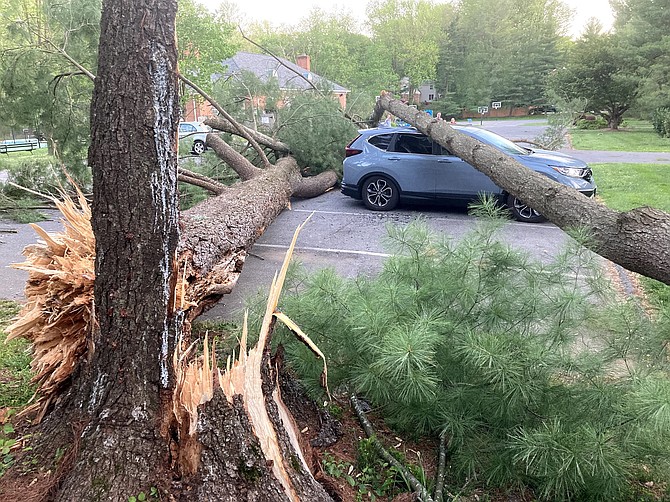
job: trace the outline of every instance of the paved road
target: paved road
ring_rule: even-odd
[[[560,151],[589,163],[655,163],[670,164],[670,152],[632,152],[598,151],[576,150],[563,147]],[[520,119],[518,120],[490,121],[483,120],[483,125],[479,126],[479,121],[473,121],[474,126],[486,129],[510,139],[532,139],[540,135],[547,125],[547,121],[543,119]]]

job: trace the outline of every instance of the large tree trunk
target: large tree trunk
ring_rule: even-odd
[[[99,64],[92,107],[92,143],[89,156],[94,175],[93,227],[95,232],[95,326],[84,361],[80,361],[69,388],[34,434],[32,455],[42,460],[39,474],[15,468],[0,480],[0,500],[95,500],[124,501],[157,487],[163,500],[230,501],[331,500],[314,479],[298,444],[296,431],[276,388],[277,379],[268,349],[278,293],[274,293],[264,321],[263,342],[222,375],[200,371],[216,365],[187,351],[189,320],[233,285],[248,248],[296,193],[309,192],[312,184],[323,186],[324,178],[304,182],[293,158],[287,157],[268,170],[247,170],[247,180],[183,215],[183,221],[178,222],[177,205],[176,127],[178,122],[175,32],[176,0],[157,3],[150,0],[105,0],[102,14]],[[184,234],[179,242],[178,224],[183,226]]]
[[[587,245],[595,252],[627,269],[658,280],[670,285],[670,214],[650,207],[643,207],[624,212],[615,211],[594,199],[585,197],[576,191],[528,169],[507,155],[467,135],[459,133],[443,120],[433,118],[422,112],[384,94],[378,102],[378,106],[408,122],[491,178],[496,184],[508,193],[524,201],[562,229],[566,230],[584,227],[591,231],[592,239]]]
[[[55,498],[59,500],[127,500],[128,496],[147,489],[166,476],[169,451],[158,426],[164,414],[165,399],[160,390],[169,396],[168,346],[173,345],[178,327],[171,308],[173,263],[178,239],[175,138],[179,119],[176,76],[177,56],[175,33],[176,0],[169,0],[159,5],[149,0],[117,0],[103,2],[98,69],[91,108],[92,140],[89,153],[94,185],[92,224],[96,240],[95,300],[97,325],[93,334],[93,348],[70,397],[81,409],[71,407],[64,412],[64,418],[87,423],[80,439],[80,451]]]

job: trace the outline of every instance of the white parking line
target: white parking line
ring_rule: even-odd
[[[295,247],[295,251],[309,251],[329,253],[341,253],[388,258],[387,257],[393,256],[386,253],[381,253],[362,251],[340,249],[328,248],[306,247]],[[260,247],[280,249],[284,250],[288,249],[288,246],[284,245],[267,244],[257,243],[253,247]]]
[[[310,213],[330,215],[355,216],[363,216],[367,217],[374,216],[383,217],[387,216],[393,220],[393,215],[398,216],[398,215],[416,218],[425,217],[430,220],[445,220],[452,221],[456,220],[469,221],[475,221],[471,216],[465,215],[456,215],[447,217],[441,216],[436,216],[429,214],[419,212],[415,213],[391,213],[369,212],[352,212],[332,211],[320,210],[298,209],[291,209],[292,212]],[[505,222],[506,225],[521,226],[525,227],[539,225],[539,228],[551,228],[555,230],[561,230],[550,222],[542,224],[528,223],[511,220]]]

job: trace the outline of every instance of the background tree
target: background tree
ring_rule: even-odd
[[[70,0],[64,2],[44,1],[10,0],[1,14],[3,21],[0,29],[5,30],[3,37],[12,41],[4,47],[0,65],[0,83],[3,95],[3,106],[0,112],[1,120],[19,130],[27,127],[39,132],[47,138],[55,151],[66,159],[80,159],[85,151],[89,132],[88,119],[92,82],[82,74],[86,68],[94,68],[97,62],[97,40],[99,36],[100,1]],[[81,163],[73,163],[73,173],[81,180],[85,179],[85,173],[75,167]],[[77,69],[68,58],[78,62],[82,67]]]
[[[611,129],[617,129],[623,119],[624,114],[630,109],[639,93],[640,77],[638,70],[638,58],[621,44],[619,36],[599,33],[599,26],[591,24],[587,29],[583,37],[576,42],[570,52],[569,58],[565,66],[554,71],[550,76],[548,84],[555,92],[560,93],[569,98],[585,98],[587,102],[587,110],[603,115]]]
[[[507,105],[520,105],[544,102],[544,80],[549,72],[558,66],[561,59],[561,36],[565,31],[568,19],[563,3],[553,0],[504,0],[492,3],[484,0],[464,0],[460,5],[457,18],[451,28],[448,40],[442,51],[446,64],[442,66],[452,72],[451,81],[456,101],[470,108],[495,101],[502,101]]]
[[[639,58],[638,66],[641,70],[639,76],[641,80],[636,107],[645,117],[649,117],[652,111],[657,108],[670,106],[670,43],[670,37],[666,28],[670,22],[670,3],[666,0],[640,0],[634,1],[612,0],[611,4],[615,14],[615,20],[614,27],[623,47],[628,51],[634,52]]]
[[[404,77],[408,77],[410,87],[407,89],[410,93],[424,83],[435,79],[439,53],[439,46],[446,33],[445,29],[453,15],[453,6],[449,4],[433,4],[423,0],[389,0],[376,4],[368,4],[368,21],[375,45],[383,47],[390,59],[394,74],[398,82]]]
[[[90,176],[84,168],[78,170],[88,145],[90,100],[93,85],[91,79],[97,61],[101,0],[7,0],[0,13],[2,20],[0,39],[7,41],[0,48],[4,52],[0,62],[0,87],[5,105],[0,110],[0,119],[18,130],[28,127],[41,132],[55,148],[57,153],[66,160],[72,172],[82,180]],[[233,28],[191,0],[180,0],[180,15],[178,21],[178,33],[183,42],[180,51],[180,64],[183,71],[207,88],[211,83],[211,73],[221,72],[220,61],[234,52],[235,48],[229,36]]]
[[[195,0],[179,0],[179,7],[177,17],[177,31],[179,42],[178,55],[180,72],[194,82],[207,91],[211,91],[213,83],[212,76],[222,73],[221,61],[231,56],[236,52],[238,41],[232,35],[234,31],[234,26],[225,20],[222,16],[211,13]],[[202,99],[182,84],[180,95],[183,101],[189,99]]]

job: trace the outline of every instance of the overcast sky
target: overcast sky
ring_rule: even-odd
[[[319,0],[227,0],[227,4],[236,5],[244,25],[253,21],[267,21],[274,25],[287,24],[293,24],[309,13],[313,7],[319,6],[324,12],[341,12],[350,13],[364,21],[368,0],[335,0],[331,2]],[[590,17],[594,17],[600,20],[606,30],[612,26],[613,18],[608,0],[563,0],[574,12],[570,33],[573,37],[579,35]],[[223,0],[198,0],[212,10],[216,10]]]

